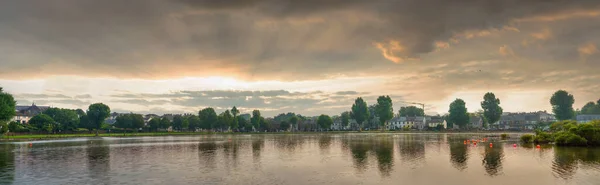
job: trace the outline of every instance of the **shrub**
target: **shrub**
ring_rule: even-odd
[[[542,144],[549,143],[554,141],[552,134],[545,132],[538,132],[535,137],[533,141],[534,143],[538,144]]]
[[[566,121],[562,121],[553,123],[550,127],[550,130],[554,132],[564,131],[568,131],[571,128],[577,126],[577,122],[576,121],[568,120]]]
[[[587,140],[589,145],[600,145],[600,127],[596,126],[592,124],[587,123],[585,124],[581,124],[576,127],[570,129],[570,132],[578,135]]]
[[[522,135],[520,139],[522,141],[520,142],[527,143],[531,143],[533,141],[534,137],[533,135],[529,134],[525,134],[523,135]]]
[[[505,139],[509,138],[508,134],[504,133],[500,135],[500,136],[502,140],[507,140]]]
[[[569,132],[560,132],[555,134],[555,142],[557,145],[564,146],[583,146],[587,145],[587,140],[584,138],[576,134]]]

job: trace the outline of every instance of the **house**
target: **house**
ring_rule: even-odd
[[[16,114],[11,121],[14,121],[22,124],[26,124],[31,118],[37,115],[50,108],[49,106],[38,106],[34,103],[30,106],[16,106],[15,108]]]
[[[470,118],[469,122],[470,124],[468,125],[472,128],[481,128],[483,127],[483,123],[484,121],[482,117],[483,116],[477,115],[470,115],[469,118]]]
[[[503,114],[498,122],[491,126],[502,130],[533,130],[536,124],[544,122],[553,122],[557,120],[550,114],[545,111],[539,111],[537,112],[531,112],[527,113],[523,112],[513,113],[508,112]]]
[[[585,123],[595,120],[600,120],[600,115],[594,115],[589,114],[585,115],[577,115],[576,118],[577,122],[580,123]]]
[[[437,127],[438,125],[442,125],[445,130],[447,128],[447,124],[446,120],[439,116],[433,116],[427,123],[428,127]]]
[[[387,129],[392,130],[402,129],[406,127],[408,128],[417,129],[421,130],[425,128],[426,124],[431,118],[429,117],[418,116],[416,117],[395,117],[388,121]]]

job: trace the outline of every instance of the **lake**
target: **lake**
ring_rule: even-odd
[[[511,139],[501,141],[499,137],[490,137],[483,134],[411,134],[385,133],[379,134],[349,133],[345,134],[302,134],[292,135],[280,134],[187,136],[117,138],[84,138],[44,141],[28,142],[0,143],[0,184],[300,184],[440,184],[447,185],[484,184],[488,185],[587,184],[600,184],[600,148],[570,148],[550,146],[535,147],[518,145],[518,134],[511,134]],[[464,140],[488,138],[488,143],[464,144]]]

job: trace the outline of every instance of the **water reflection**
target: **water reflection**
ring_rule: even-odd
[[[13,150],[14,149],[14,145],[4,144],[0,144],[0,184],[9,184],[13,182],[14,181],[15,169],[14,158],[15,158]]]
[[[264,138],[259,138],[261,139],[254,139],[252,142],[252,151],[253,159],[255,162],[259,162],[260,160],[261,150],[264,148],[265,142]]]
[[[484,146],[485,150],[484,155],[482,162],[483,165],[488,175],[493,176],[495,176],[501,173],[502,169],[502,161],[504,157],[504,149],[503,145],[499,143],[495,143],[492,147]]]
[[[108,174],[110,171],[110,148],[108,144],[104,140],[100,140],[95,142],[96,143],[90,145],[86,148],[89,174],[90,178],[103,183],[109,182],[110,179]]]
[[[321,135],[323,136],[319,136],[319,141],[318,139],[319,147],[322,151],[327,150],[329,149],[333,139],[332,138],[331,136],[327,135]]]
[[[384,139],[377,143],[373,144],[374,149],[378,163],[378,167],[380,172],[383,176],[389,176],[390,174],[393,170],[393,142],[392,140],[388,138],[389,139]]]
[[[215,157],[217,153],[217,149],[218,147],[216,143],[212,142],[200,142],[198,146],[200,162],[205,166],[210,169],[214,169],[216,165],[215,161]]]
[[[557,176],[564,179],[571,179],[576,174],[581,162],[581,166],[586,168],[599,169],[600,167],[600,148],[593,148],[571,147],[554,147],[554,159],[552,167],[553,173]]]
[[[353,163],[354,168],[360,173],[365,172],[369,165],[369,160],[368,159],[371,154],[376,160],[379,171],[382,176],[390,176],[390,174],[393,170],[394,162],[394,152],[393,141],[391,137],[373,139],[375,138],[363,138],[347,140],[347,139],[341,143],[347,143],[349,149],[352,155]]]
[[[417,166],[422,164],[425,156],[425,142],[417,140],[416,136],[412,135],[405,135],[398,141],[399,153],[402,161],[407,164],[412,168],[414,168]]]
[[[352,155],[354,167],[356,169],[360,172],[364,172],[366,169],[368,161],[367,160],[369,148],[370,143],[366,143],[365,141],[354,141],[349,144],[349,147]]]
[[[463,144],[462,139],[450,139],[449,137],[449,142],[448,142],[450,149],[450,160],[452,164],[452,166],[461,171],[467,169],[467,161],[469,157],[468,149],[468,145]]]

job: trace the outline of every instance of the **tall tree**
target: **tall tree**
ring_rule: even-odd
[[[163,116],[160,121],[160,123],[159,128],[164,129],[168,129],[171,125],[171,121],[165,116]]]
[[[121,114],[116,117],[116,121],[114,124],[115,127],[123,129],[129,129],[133,127],[133,121],[132,114]]]
[[[94,127],[96,130],[96,136],[99,136],[98,132],[104,122],[106,118],[110,116],[110,107],[102,103],[94,103],[96,104],[92,104],[88,107],[87,114],[89,121]]]
[[[331,117],[323,114],[319,116],[317,120],[317,124],[319,125],[321,129],[329,129],[333,123],[333,121]]]
[[[151,131],[157,131],[160,125],[160,118],[153,118],[149,121],[148,125]]]
[[[3,90],[1,86],[0,89],[0,126],[2,131],[8,131],[8,122],[15,116],[16,112],[16,103],[13,96],[11,94],[3,92]],[[4,134],[6,132],[0,132],[0,135]]]
[[[399,113],[399,116],[406,117],[411,116],[409,117],[421,116],[425,116],[424,111],[422,108],[419,108],[415,106],[409,106],[405,107],[401,107],[398,113]]]
[[[567,91],[561,90],[557,90],[553,95],[550,100],[553,109],[553,113],[554,113],[557,120],[566,120],[573,119],[574,115],[574,112],[573,105],[575,101],[573,95],[569,94]]]
[[[496,98],[494,94],[490,92],[489,92],[484,95],[483,99],[485,99],[481,102],[481,106],[483,110],[483,118],[484,116],[486,122],[491,124],[495,123],[499,120],[503,112],[503,108],[499,106],[500,102],[501,101],[497,98]]]
[[[237,116],[240,112],[239,111],[236,107],[235,105],[231,110],[231,115],[232,113],[233,117],[237,117]]]
[[[295,115],[291,117],[290,116],[289,120],[288,120],[291,125],[292,129],[293,130],[297,128],[297,125],[299,120],[298,116]]]
[[[75,110],[67,109],[53,108],[49,108],[43,112],[45,114],[51,117],[57,124],[55,129],[60,130],[67,130],[72,131],[76,130],[79,126],[79,117],[76,111]]]
[[[212,129],[216,127],[218,119],[216,118],[218,117],[214,109],[210,107],[206,108],[205,108],[200,111],[199,112],[199,117],[201,124],[201,128],[206,129]]]
[[[384,129],[387,124],[387,120],[388,121],[393,118],[394,113],[393,110],[393,106],[391,98],[388,96],[379,96],[377,100],[376,108],[377,116],[379,117],[380,125],[381,126],[385,126],[381,128]]]
[[[183,127],[184,121],[184,117],[181,115],[175,115],[173,118],[173,120],[172,125],[174,130],[181,131]]]
[[[53,130],[55,122],[51,117],[45,114],[38,114],[30,119],[28,123],[33,126],[38,130],[44,130],[49,132],[49,133]]]
[[[341,121],[343,127],[347,127],[349,125],[350,113],[351,112],[346,111],[342,113],[340,117]]]
[[[259,110],[253,110],[251,119],[250,121],[256,130],[260,129],[261,118],[262,118],[261,114]]]
[[[144,127],[144,123],[145,124],[143,116],[140,114],[135,114],[131,113],[132,123],[131,127],[135,132],[139,131],[140,128]]]
[[[189,123],[188,128],[190,131],[195,132],[200,126],[201,122],[198,116],[192,115],[191,115],[187,117],[188,123]]]
[[[232,125],[233,120],[233,116],[231,115],[229,110],[226,110],[218,116],[218,126],[221,130],[225,130]]]
[[[362,128],[362,125],[365,120],[369,118],[369,115],[367,103],[360,97],[358,97],[355,101],[351,108],[352,112],[351,113],[351,117],[356,120],[357,124]]]
[[[248,131],[252,129],[252,125],[244,118],[240,116],[239,116],[235,119],[237,119],[237,123],[238,123],[240,128],[246,130],[244,131]]]
[[[238,122],[237,115],[240,113],[236,106],[235,106],[231,109],[231,113],[233,116],[232,125],[232,129],[235,131],[237,131],[239,128],[240,127]]]
[[[281,120],[279,129],[282,130],[288,130],[290,126],[290,123],[286,121],[282,121]]]
[[[462,129],[464,129],[467,124],[470,120],[470,118],[465,105],[466,103],[461,99],[457,99],[451,103],[449,107],[449,111],[448,120],[452,125],[456,124],[457,125]]]
[[[596,104],[595,102],[591,102],[591,101],[589,102],[583,106],[581,110],[581,114],[600,114],[600,104]]]

